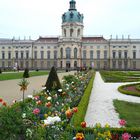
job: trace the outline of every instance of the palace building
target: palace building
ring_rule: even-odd
[[[70,6],[67,12],[62,15],[62,31],[61,36],[55,37],[40,37],[36,40],[30,40],[32,39],[26,40],[27,39],[22,40],[18,39],[19,40],[13,39],[0,39],[0,68],[4,69],[9,68],[17,67],[17,66],[21,69],[27,68],[32,69],[50,69],[53,65],[59,69],[76,69],[82,67],[92,67],[96,69],[132,70],[136,70],[140,69],[140,39],[130,39],[129,37],[126,39],[122,37],[122,39],[106,39],[102,36],[84,36],[83,34],[84,26],[83,21],[84,17],[81,13],[77,11],[76,6],[76,0],[70,0]]]

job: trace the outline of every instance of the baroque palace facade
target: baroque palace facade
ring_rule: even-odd
[[[89,37],[83,36],[83,31],[84,27],[83,22],[83,15],[78,12],[76,8],[76,4],[75,0],[70,0],[70,7],[68,11],[62,15],[62,35],[58,37],[40,37],[36,40],[30,40],[32,39],[27,40],[5,39],[0,39],[0,68],[4,69],[5,68],[12,68],[17,66],[21,69],[27,68],[32,69],[50,69],[53,65],[59,69],[74,69],[82,67],[93,67],[96,69],[112,69],[127,70],[131,69],[132,70],[136,70],[140,69],[140,39],[130,39],[129,36],[127,40],[123,38],[121,39],[115,38],[117,39],[106,39],[102,36],[91,36]]]

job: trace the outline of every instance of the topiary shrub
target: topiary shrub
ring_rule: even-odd
[[[0,74],[2,74],[2,70],[0,68]]]
[[[53,66],[51,69],[51,70],[48,77],[47,81],[45,85],[46,89],[47,90],[51,91],[52,90],[56,90],[61,89],[61,85],[58,77],[57,74],[55,67]]]
[[[23,76],[23,78],[28,78],[29,76],[29,69],[26,68],[24,71]]]

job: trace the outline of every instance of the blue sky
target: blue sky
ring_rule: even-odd
[[[11,38],[15,35],[15,38],[22,38],[31,36],[31,38],[36,39],[40,36],[54,36],[61,35],[61,22],[62,22],[61,18],[62,14],[68,10],[69,6],[69,0],[0,0],[0,38]],[[129,34],[131,38],[140,38],[140,0],[76,0],[76,7],[79,12],[84,14],[84,35],[102,35],[107,38],[109,38],[111,34],[115,38],[117,34],[120,39],[122,37],[122,33],[126,39]]]

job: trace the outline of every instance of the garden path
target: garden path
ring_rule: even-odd
[[[119,118],[119,114],[115,112],[115,109],[113,105],[113,100],[115,99],[127,101],[132,102],[140,103],[140,97],[136,97],[128,95],[122,94],[117,90],[119,86],[126,84],[128,84],[131,82],[123,83],[106,83],[103,81],[99,72],[96,72],[95,79],[93,85],[93,87],[89,102],[88,108],[86,113],[85,120],[87,124],[87,126],[92,127],[97,123],[101,123],[102,127],[103,125],[104,127],[107,122],[111,127],[120,127],[119,123],[118,125]]]
[[[5,102],[6,100],[7,104],[12,104],[13,99],[14,100],[18,100],[17,101],[21,100],[22,96],[22,92],[20,91],[20,87],[18,86],[18,82],[19,83],[21,79],[15,79],[17,80],[12,80],[0,81],[0,98],[2,98]],[[27,91],[25,91],[25,97],[27,97],[27,96],[37,92],[41,90],[42,90],[42,84],[43,86],[46,82],[48,76],[38,76],[34,77],[31,77],[27,79],[29,81],[29,85],[28,86]],[[58,76],[61,82],[63,76],[65,75],[74,74],[74,71],[72,71],[70,72],[58,73]]]

